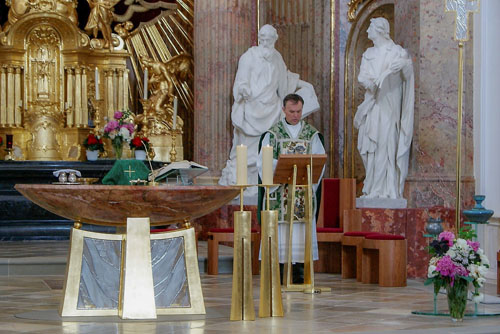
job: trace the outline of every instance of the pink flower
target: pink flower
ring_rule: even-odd
[[[124,125],[129,131],[131,135],[134,131],[134,124],[130,123],[128,123]]]
[[[444,240],[448,241],[448,245],[451,247],[453,244],[454,238],[455,240],[455,236],[452,232],[446,231],[439,233],[438,241],[439,240]]]
[[[114,114],[114,118],[117,120],[121,119],[123,117],[123,113],[119,111],[116,111]]]
[[[480,246],[480,243],[479,242],[475,242],[468,240],[466,241],[469,246],[475,251],[473,252],[477,252]]]
[[[456,276],[468,276],[468,273],[466,269],[462,266],[456,265],[449,256],[445,256],[438,260],[436,264],[436,269],[440,274],[442,276],[451,278],[451,286],[453,286]]]
[[[106,124],[104,131],[108,133],[118,128],[119,126],[119,125],[118,121],[114,120],[110,121]]]

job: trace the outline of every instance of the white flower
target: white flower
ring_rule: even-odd
[[[435,273],[436,267],[435,265],[429,265],[428,272],[428,277],[431,278],[437,276],[438,274],[436,271]]]
[[[446,255],[450,256],[450,258],[455,259],[457,255],[454,249],[452,248],[454,247],[451,248],[447,251]]]
[[[480,255],[482,265],[487,265],[489,266],[490,264],[488,258],[483,254],[485,253],[480,253],[478,252]],[[483,251],[480,249],[479,249],[479,250]]]
[[[116,135],[115,132],[111,132],[109,133],[109,137],[112,141],[114,139]]]
[[[478,295],[474,294],[472,299],[474,303],[478,303],[482,301],[483,301],[484,297],[485,296],[481,293],[476,294]]]
[[[466,240],[460,238],[458,239],[457,239],[455,244],[453,245],[456,246],[457,246],[463,249],[467,249],[465,248],[469,247],[467,244]]]
[[[120,128],[119,134],[121,135],[124,140],[128,141],[130,138],[130,133],[128,129],[124,127]]]

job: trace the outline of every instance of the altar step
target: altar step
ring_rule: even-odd
[[[65,275],[68,248],[70,243],[67,241],[48,241],[10,242],[0,241],[0,276],[29,275],[42,276],[49,275]],[[232,274],[233,248],[219,244],[219,274]],[[207,269],[207,241],[199,241],[198,246],[198,261],[200,273],[206,273]]]

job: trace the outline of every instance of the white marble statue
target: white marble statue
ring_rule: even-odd
[[[405,181],[408,171],[408,163],[413,131],[414,107],[414,78],[412,61],[407,51],[392,41],[389,35],[389,22],[384,18],[373,18],[367,31],[369,39],[373,41],[374,47],[367,49],[363,55],[358,80],[366,89],[364,102],[359,106],[354,119],[354,125],[358,130],[358,147],[366,172],[362,198],[379,198],[402,199]]]
[[[261,135],[277,122],[282,114],[282,100],[288,93],[296,93],[304,99],[303,118],[319,109],[319,103],[313,87],[310,83],[300,80],[299,75],[288,71],[280,53],[274,47],[278,37],[276,29],[270,25],[264,25],[258,32],[259,45],[248,49],[240,58],[233,88],[234,103],[232,107],[231,117],[234,128],[233,143],[229,158],[220,178],[219,184],[224,185],[236,184],[236,146],[242,144],[248,146],[248,184],[257,184],[258,178],[256,165],[258,153],[258,144]],[[246,192],[246,196],[256,196],[258,190],[254,187]]]

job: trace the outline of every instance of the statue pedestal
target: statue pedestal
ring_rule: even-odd
[[[356,208],[377,208],[398,209],[402,209],[407,208],[407,200],[403,198],[399,199],[383,198],[356,198]]]

